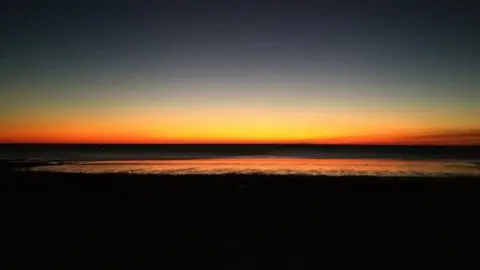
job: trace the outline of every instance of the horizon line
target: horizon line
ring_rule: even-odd
[[[215,145],[287,145],[285,146],[294,145],[326,146],[406,146],[404,147],[413,146],[447,147],[480,147],[480,144],[432,144],[434,143],[427,144],[423,144],[391,143],[392,144],[384,143],[317,143],[310,143],[276,142],[268,143],[264,142],[258,143],[253,142],[227,143],[133,143],[129,142],[111,143],[101,142],[103,143],[87,142],[0,142],[0,145],[190,145],[195,146],[210,145],[214,146]]]

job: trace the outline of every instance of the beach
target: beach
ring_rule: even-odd
[[[360,176],[343,177],[283,175],[146,175],[112,174],[71,174],[44,172],[12,171],[4,164],[2,168],[2,191],[6,212],[16,216],[17,242],[21,248],[21,257],[40,266],[49,263],[67,266],[74,264],[94,264],[138,266],[207,260],[243,265],[265,256],[279,260],[292,260],[300,264],[304,258],[326,255],[431,255],[460,253],[465,254],[478,252],[479,235],[480,178],[471,177],[382,177]]]
[[[441,259],[455,255],[479,257],[480,251],[480,18],[475,1],[176,1],[25,1],[9,1],[2,5],[3,41],[0,45],[0,221],[4,227],[0,239],[7,251],[1,256],[13,260],[18,269],[213,269],[216,265],[223,269],[291,268],[295,270],[339,256],[350,256],[347,260],[335,259],[335,264],[346,262],[360,268],[355,257],[389,256],[388,267],[411,257]]]

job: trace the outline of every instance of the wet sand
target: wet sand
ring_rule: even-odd
[[[424,160],[380,159],[342,158],[333,159],[303,158],[269,157],[231,157],[227,158],[192,159],[168,160],[121,160],[77,162],[34,167],[30,170],[39,171],[70,173],[84,173],[99,174],[112,173],[135,174],[181,174],[185,175],[200,174],[210,175],[217,174],[239,174],[296,175],[337,176],[421,176],[428,177],[469,176],[480,177],[480,171],[474,163],[468,161]]]
[[[317,259],[323,255],[431,255],[472,254],[479,251],[480,229],[480,179],[465,177],[460,178],[358,177],[234,175],[173,175],[169,176],[102,174],[92,175],[31,172],[11,172],[4,163],[1,171],[2,200],[7,223],[12,220],[16,221],[17,242],[22,260],[38,266],[59,265],[64,267],[102,265],[112,267],[116,265],[136,269],[147,266],[170,263],[193,264],[203,261],[222,264],[224,268],[251,268],[267,258],[266,264],[272,262],[300,267],[307,258]]]

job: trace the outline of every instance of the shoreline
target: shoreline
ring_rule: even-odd
[[[0,171],[9,171],[47,173],[83,174],[108,175],[112,174],[123,175],[147,175],[158,176],[181,175],[190,176],[201,175],[205,176],[214,175],[222,175],[227,177],[231,175],[258,176],[280,176],[317,177],[321,178],[336,177],[413,178],[480,178],[480,162],[472,161],[454,161],[443,164],[443,170],[434,171],[428,170],[422,171],[421,166],[423,162],[426,167],[441,161],[409,160],[391,160],[392,165],[388,163],[390,160],[381,159],[377,162],[394,167],[396,162],[401,167],[410,164],[419,168],[395,170],[387,167],[374,168],[376,160],[371,160],[372,169],[363,171],[363,167],[371,163],[360,164],[351,163],[354,159],[322,159],[321,162],[328,161],[309,168],[302,168],[302,163],[297,163],[301,167],[291,169],[278,167],[266,168],[253,166],[247,163],[244,169],[225,166],[221,163],[223,162],[237,159],[219,158],[218,164],[205,162],[210,159],[199,159],[208,166],[204,171],[199,164],[186,165],[170,168],[172,164],[186,160],[195,162],[194,159],[186,159],[147,160],[69,161],[62,161],[0,160]],[[345,169],[342,169],[342,164],[336,165],[330,162],[336,161],[345,162]],[[118,164],[119,168],[104,168],[96,166],[111,166]],[[258,159],[262,162],[272,160],[263,158],[252,158],[255,162]],[[458,170],[464,166],[463,171],[455,171],[450,168],[458,166]],[[158,162],[163,166],[156,168],[150,168]],[[250,158],[240,157],[240,160],[250,160]],[[371,159],[359,159],[364,162]],[[312,159],[313,162],[318,162],[318,159]],[[292,158],[276,158],[282,160]],[[323,163],[327,166],[324,170]],[[69,168],[69,164],[75,167]],[[220,166],[217,168],[209,166]],[[295,157],[292,162],[296,162]],[[331,167],[332,164],[336,167]]]

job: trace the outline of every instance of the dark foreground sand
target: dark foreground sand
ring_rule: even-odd
[[[1,174],[2,207],[7,216],[6,221],[16,220],[16,243],[19,247],[21,261],[38,266],[58,264],[66,269],[99,266],[138,269],[154,264],[179,263],[195,264],[206,261],[224,264],[224,268],[251,269],[254,264],[274,262],[299,268],[309,258],[316,260],[322,255],[442,255],[477,253],[480,248],[480,179],[467,178],[422,179],[418,178],[329,177],[269,176],[250,175],[192,176],[89,175],[44,173],[12,172],[4,168]]]

